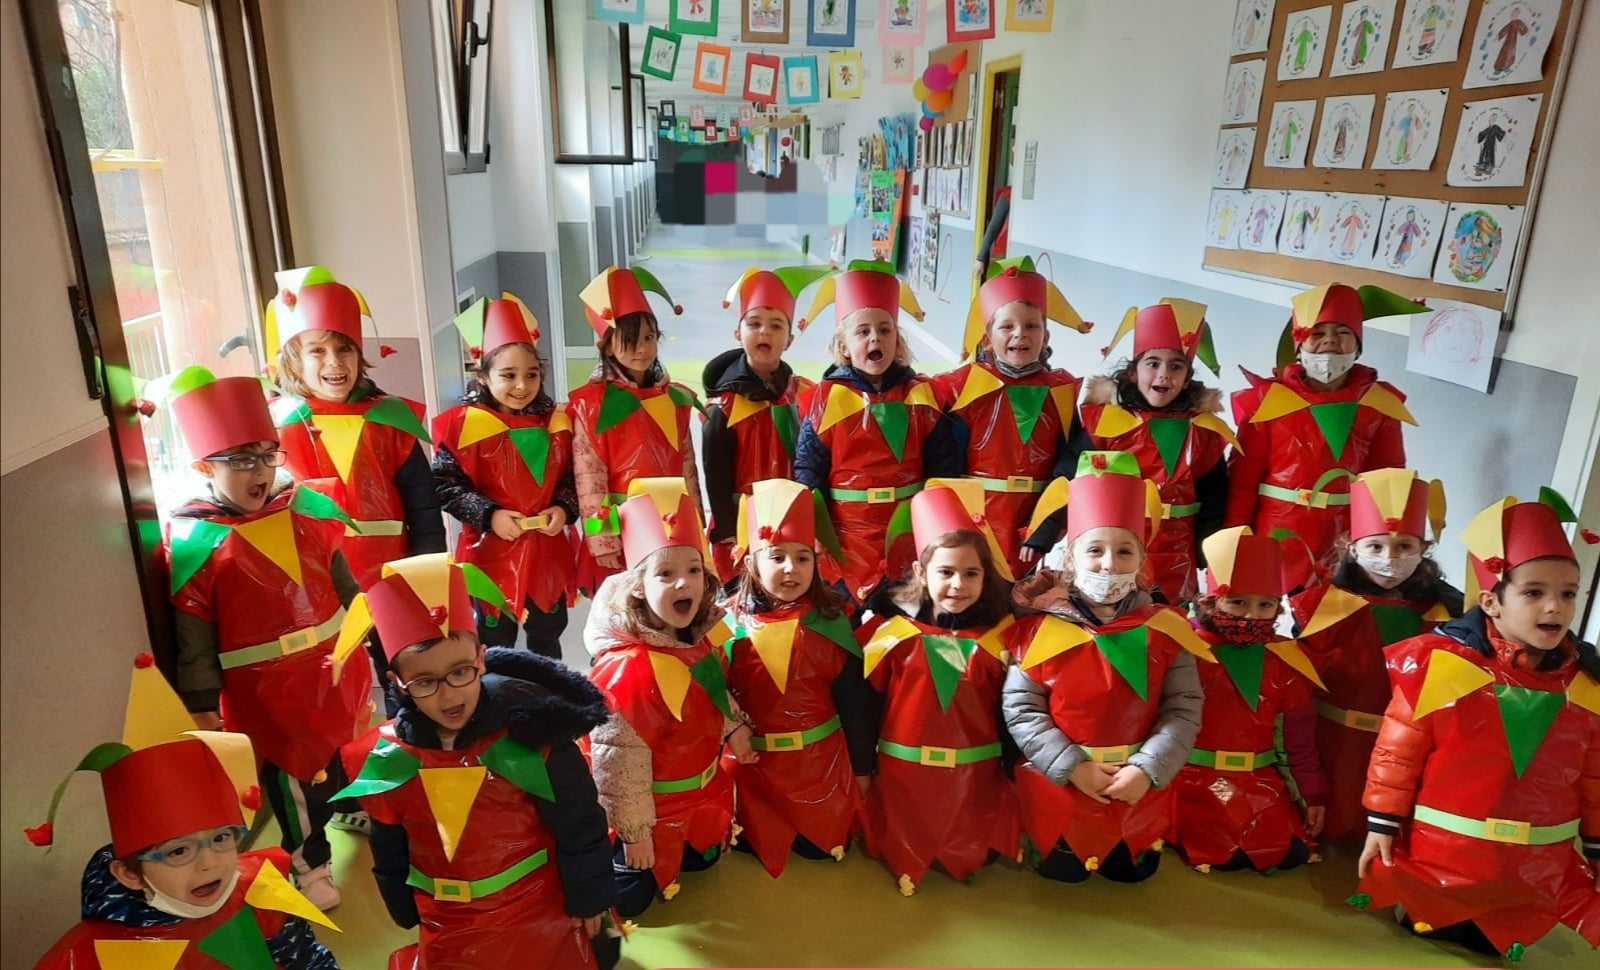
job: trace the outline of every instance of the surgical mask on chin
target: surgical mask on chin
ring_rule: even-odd
[[[1333,383],[1344,377],[1353,368],[1358,353],[1314,353],[1302,351],[1299,357],[1309,377],[1320,383]]]
[[[164,913],[184,919],[198,919],[210,916],[217,912],[231,897],[239,878],[239,872],[236,867],[228,878],[223,880],[223,884],[213,903],[203,906],[191,904],[166,895],[147,882],[144,892],[146,902],[154,908]]]
[[[1137,572],[1116,573],[1082,572],[1075,575],[1072,583],[1086,598],[1096,603],[1107,605],[1119,602],[1137,587]]]
[[[1406,581],[1415,572],[1422,558],[1421,554],[1406,555],[1393,558],[1361,554],[1357,554],[1356,559],[1357,563],[1374,583],[1384,589],[1393,589]]]

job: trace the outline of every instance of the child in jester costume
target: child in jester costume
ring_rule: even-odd
[[[877,588],[856,638],[863,644],[864,669],[870,685],[883,698],[878,737],[878,773],[867,791],[865,829],[867,852],[885,862],[903,894],[909,897],[936,862],[952,879],[965,880],[995,857],[1016,858],[1020,837],[1015,796],[1001,761],[1006,734],[999,718],[1000,693],[1009,658],[1000,638],[1009,621],[1010,574],[983,513],[984,491],[974,480],[932,480],[907,506],[915,554],[911,575],[904,583]]]
[[[983,485],[985,514],[1014,574],[1020,574],[1039,552],[1021,545],[1021,535],[1044,488],[1051,479],[1072,473],[1076,456],[1070,440],[1081,439],[1076,451],[1085,450],[1075,411],[1080,382],[1070,372],[1047,365],[1050,319],[1080,333],[1091,329],[1051,282],[1036,271],[1029,257],[994,262],[969,311],[962,351],[971,362],[932,379],[941,405],[956,425],[958,440],[965,441],[966,474]]]
[[[793,343],[795,300],[801,290],[831,271],[826,267],[793,266],[775,270],[747,269],[729,292],[722,306],[737,304],[739,314],[733,335],[740,346],[711,359],[703,373],[707,404],[702,440],[706,493],[711,515],[710,537],[718,575],[726,581],[737,577],[732,552],[738,524],[737,506],[740,496],[749,495],[754,481],[791,478],[801,399],[815,384],[795,374],[781,355]]]
[[[340,786],[337,749],[367,728],[371,712],[371,672],[362,664],[336,686],[327,676],[344,611],[359,591],[342,551],[351,519],[310,482],[279,490],[273,475],[284,459],[259,380],[243,377],[217,378],[196,365],[176,374],[171,383],[171,409],[211,493],[177,508],[168,524],[164,551],[169,567],[178,656],[175,684],[199,725],[248,735],[260,762],[260,775],[302,890],[326,910],[340,901],[328,866],[332,853],[324,830],[334,814],[333,794]]]
[[[1570,927],[1592,946],[1600,945],[1600,655],[1568,631],[1576,612],[1581,574],[1562,524],[1575,518],[1561,496],[1542,488],[1540,503],[1506,498],[1478,515],[1461,534],[1468,556],[1470,610],[1464,616],[1387,649],[1392,695],[1378,735],[1364,795],[1369,835],[1358,865],[1362,880],[1354,905],[1401,906],[1401,919],[1418,933],[1503,955],[1513,961],[1559,923]],[[1585,541],[1600,541],[1584,528]]]
[[[138,970],[156,966],[184,970],[338,970],[334,956],[315,939],[309,923],[338,928],[288,882],[288,857],[279,849],[241,852],[241,843],[261,801],[248,739],[240,735],[194,730],[192,720],[147,653],[135,658],[122,741],[101,744],[88,753],[75,768],[99,773],[112,842],[95,852],[82,874],[82,919],[35,964],[36,970]],[[50,807],[50,820],[26,833],[36,845],[52,845],[54,817],[71,778],[60,784]]]
[[[686,482],[696,513],[703,507],[690,428],[691,410],[702,407],[690,388],[671,381],[658,356],[661,330],[645,294],[651,291],[672,303],[659,279],[642,268],[623,269],[613,266],[600,273],[580,294],[588,321],[596,332],[601,359],[586,383],[568,395],[573,426],[574,469],[579,505],[587,535],[578,564],[578,588],[593,593],[603,579],[623,569],[622,542],[615,529],[615,509],[626,499],[630,482],[640,478],[680,477]],[[682,314],[682,306],[672,305],[673,313]]]
[[[1159,865],[1161,840],[1171,826],[1175,802],[1172,781],[1187,760],[1198,731],[1203,698],[1195,658],[1214,663],[1209,647],[1177,609],[1154,604],[1138,581],[1148,542],[1160,526],[1161,502],[1154,483],[1142,479],[1137,459],[1124,452],[1087,452],[1073,481],[1057,480],[1041,498],[1036,521],[1067,502],[1067,569],[1060,573],[1044,568],[1018,585],[1013,599],[1020,618],[1005,637],[1018,662],[1005,679],[1005,721],[1025,760],[1015,772],[1024,828],[1043,855],[1038,872],[1046,878],[1079,883],[1096,873],[1118,882],[1139,882],[1152,876]]]
[[[515,649],[483,647],[477,642],[473,598],[505,606],[490,578],[471,564],[455,564],[441,552],[388,563],[351,612],[340,641],[344,656],[375,626],[389,655],[388,675],[404,699],[396,718],[346,746],[342,755],[352,781],[342,794],[356,797],[372,816],[373,873],[390,916],[400,927],[419,927],[419,942],[396,953],[389,966],[435,970],[517,966],[537,954],[539,965],[568,970],[613,966],[619,957],[619,942],[606,915],[614,898],[606,824],[587,765],[575,741],[606,719],[604,700],[589,683],[554,660]]]
[[[506,293],[500,300],[481,299],[457,317],[455,323],[478,358],[477,373],[461,403],[435,418],[433,471],[444,510],[462,522],[455,559],[477,565],[498,585],[511,609],[502,614],[480,607],[478,638],[484,646],[515,646],[519,619],[526,631],[528,649],[556,660],[561,658],[560,636],[567,624],[566,592],[574,577],[574,551],[566,526],[577,521],[578,509],[571,465],[572,443],[571,423],[565,411],[552,400],[545,383],[546,367],[537,350],[539,323],[518,298]]]
[[[606,693],[612,714],[590,737],[595,778],[615,839],[614,865],[620,914],[629,918],[646,910],[658,893],[670,901],[679,890],[679,872],[709,869],[728,845],[733,815],[733,786],[721,759],[725,741],[741,762],[755,762],[750,730],[726,688],[724,646],[733,634],[713,600],[717,584],[708,571],[709,555],[700,518],[684,479],[636,479],[619,510],[626,571],[608,578],[597,592],[583,636],[594,661],[589,678]]]
[[[860,794],[873,772],[877,734],[876,699],[863,678],[861,654],[843,596],[823,582],[816,564],[820,548],[842,556],[820,495],[789,480],[757,481],[741,503],[743,517],[734,556],[744,564],[733,605],[736,638],[727,645],[729,690],[752,721],[752,747],[763,754],[758,762],[733,767],[740,833],[773,878],[782,874],[792,850],[808,859],[841,858],[859,824]]]
[[[1194,378],[1196,358],[1218,373],[1205,305],[1168,297],[1154,306],[1128,309],[1105,354],[1131,331],[1133,335],[1133,354],[1114,376],[1092,378],[1079,411],[1091,450],[1114,450],[1134,454],[1144,477],[1158,485],[1164,512],[1161,528],[1150,544],[1147,560],[1153,586],[1169,604],[1185,603],[1196,597],[1200,542],[1221,527],[1226,508],[1228,472],[1224,456],[1228,444],[1238,444],[1221,416],[1222,394]],[[1032,541],[1046,551],[1059,535],[1059,529],[1042,529]],[[1079,452],[1071,449],[1067,456],[1075,470]]]
[[[1308,545],[1317,561],[1329,554],[1338,536],[1348,526],[1349,480],[1366,470],[1407,465],[1400,423],[1417,424],[1404,405],[1404,394],[1379,378],[1375,369],[1355,363],[1361,352],[1364,321],[1375,317],[1426,312],[1426,308],[1379,287],[1335,284],[1315,287],[1293,298],[1291,316],[1280,344],[1276,377],[1265,378],[1243,371],[1251,386],[1231,396],[1239,444],[1230,457],[1227,525],[1249,525],[1262,536],[1286,527]]]
[[[899,502],[919,492],[927,478],[960,476],[966,463],[950,421],[941,413],[931,382],[910,367],[911,354],[897,323],[902,306],[917,319],[923,315],[910,290],[886,264],[857,262],[844,272],[822,282],[807,319],[811,319],[831,302],[835,303],[836,325],[830,348],[836,363],[825,372],[802,422],[793,478],[805,487],[819,489],[828,499],[830,516],[840,535],[846,556],[842,571],[847,593],[859,601],[884,579],[883,557],[887,528]]]
[[[1196,625],[1218,662],[1199,665],[1204,707],[1196,746],[1173,782],[1177,800],[1171,841],[1184,860],[1202,871],[1250,869],[1265,872],[1295,868],[1313,859],[1313,847],[1323,819],[1328,788],[1316,750],[1314,686],[1320,684],[1317,672],[1297,643],[1274,632],[1285,587],[1292,584],[1278,539],[1253,535],[1247,526],[1218,531],[1204,541],[1210,592],[1196,603]],[[1286,552],[1305,571],[1311,565],[1297,544]],[[1285,785],[1284,770],[1292,777],[1301,807]],[[1281,730],[1282,754],[1275,735]]]
[[[1300,644],[1316,666],[1323,682],[1318,695],[1317,744],[1331,784],[1324,837],[1334,841],[1365,830],[1361,798],[1372,750],[1390,694],[1383,650],[1389,645],[1430,630],[1462,612],[1461,593],[1443,582],[1438,565],[1427,552],[1429,526],[1436,542],[1444,524],[1445,500],[1442,483],[1423,479],[1410,469],[1382,469],[1361,474],[1350,488],[1351,532],[1329,581],[1290,597]]]

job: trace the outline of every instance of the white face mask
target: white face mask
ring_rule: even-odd
[[[224,885],[217,894],[213,903],[205,906],[199,906],[182,901],[166,895],[147,883],[144,891],[146,902],[154,908],[164,913],[185,919],[198,919],[210,916],[219,910],[229,901],[235,888],[240,874],[236,867],[231,875],[224,881]]]
[[[1303,350],[1300,355],[1301,362],[1312,379],[1320,383],[1333,383],[1344,377],[1353,367],[1358,355],[1357,353],[1313,353]]]
[[[1117,603],[1134,590],[1137,584],[1137,572],[1118,573],[1082,572],[1075,575],[1073,581],[1074,586],[1089,600],[1104,605]]]
[[[1421,554],[1416,554],[1394,557],[1373,556],[1358,553],[1356,557],[1357,562],[1375,584],[1385,589],[1392,589],[1405,582],[1415,572],[1422,558]]]

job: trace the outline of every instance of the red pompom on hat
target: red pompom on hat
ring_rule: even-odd
[[[392,661],[399,652],[413,645],[432,642],[456,633],[476,633],[477,628],[466,576],[462,566],[451,561],[446,553],[432,553],[389,562],[382,567],[380,579],[364,592],[372,624],[378,634],[387,658]]]

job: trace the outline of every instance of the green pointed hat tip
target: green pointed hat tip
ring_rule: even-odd
[[[855,272],[863,271],[884,273],[890,275],[895,275],[894,265],[884,261],[864,260],[858,259],[850,262],[847,267],[848,271]]]
[[[215,375],[208,369],[200,365],[190,365],[173,375],[169,387],[170,395],[176,396],[199,388],[214,383],[216,379]]]
[[[1578,522],[1578,517],[1565,498],[1553,488],[1542,486],[1539,491],[1538,501],[1551,509],[1555,512],[1559,521],[1565,523]]]
[[[665,287],[655,275],[648,270],[641,267],[633,267],[622,271],[632,273],[642,290],[655,293],[672,304],[673,313],[680,316],[683,312],[682,306],[674,302]]]
[[[986,280],[1003,274],[1009,269],[1015,269],[1019,272],[1036,273],[1035,263],[1030,256],[1025,255],[1018,257],[1014,257],[991,262],[986,272]]]
[[[798,297],[801,291],[817,281],[833,273],[833,267],[824,266],[793,266],[781,267],[771,271],[793,296]]]

